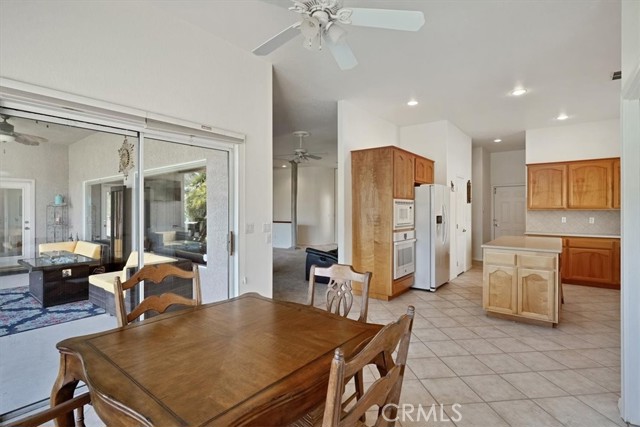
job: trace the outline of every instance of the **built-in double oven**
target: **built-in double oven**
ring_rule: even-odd
[[[414,226],[414,201],[407,199],[394,199],[393,238],[393,276],[394,280],[405,276],[411,274],[415,271],[415,248],[416,242]]]

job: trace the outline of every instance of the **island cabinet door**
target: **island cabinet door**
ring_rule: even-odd
[[[517,273],[516,267],[488,265],[485,265],[484,272],[483,306],[485,310],[508,314],[515,314],[517,307]]]
[[[518,270],[517,291],[517,296],[518,314],[531,318],[549,321],[555,321],[555,270],[546,270],[521,268]]]

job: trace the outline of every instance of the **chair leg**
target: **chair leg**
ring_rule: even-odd
[[[81,406],[76,409],[76,412],[75,427],[85,427],[84,420],[84,406]]]

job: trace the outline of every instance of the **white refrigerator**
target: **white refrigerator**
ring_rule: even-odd
[[[448,187],[444,185],[432,184],[415,187],[415,206],[414,210],[415,218],[416,247],[415,272],[413,288],[429,290],[435,292],[437,288],[449,280],[449,206],[450,196]]]

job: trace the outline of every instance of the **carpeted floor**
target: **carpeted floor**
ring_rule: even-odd
[[[273,248],[273,297],[274,299],[305,303],[307,299],[308,287],[308,281],[305,280],[306,247],[302,247],[298,249],[285,249]],[[315,298],[314,305],[319,305],[325,302],[325,286],[316,286]],[[335,249],[335,245],[322,245],[313,247],[315,248],[325,250]]]
[[[106,313],[103,309],[87,301],[82,301],[43,308],[37,300],[30,295],[26,286],[0,290],[0,336],[15,334],[29,330],[58,324]]]

